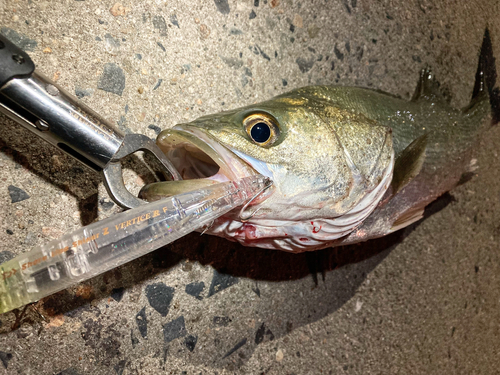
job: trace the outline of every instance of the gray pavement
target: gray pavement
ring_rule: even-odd
[[[438,374],[500,374],[500,126],[487,133],[477,149],[478,175],[434,204],[427,219],[391,237],[361,245],[296,255],[243,247],[221,239],[193,234],[138,260],[20,310],[0,315],[0,374]],[[27,50],[41,71],[126,132],[139,132],[154,138],[156,131],[200,116],[260,101],[294,88],[312,84],[360,85],[410,98],[422,67],[430,65],[457,107],[466,106],[471,94],[484,27],[489,26],[496,55],[500,59],[499,3],[494,1],[370,1],[366,0],[296,1],[289,0],[123,1],[122,6],[106,0],[65,1],[2,0],[0,16],[1,31]],[[84,225],[120,211],[108,198],[98,176],[4,117],[0,117],[0,257],[4,260]],[[141,175],[127,172],[127,185],[137,188]]]

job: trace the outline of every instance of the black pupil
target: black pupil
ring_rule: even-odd
[[[258,143],[263,143],[269,140],[269,139],[271,135],[271,131],[270,126],[265,123],[261,122],[256,124],[251,128],[250,134],[253,140]]]

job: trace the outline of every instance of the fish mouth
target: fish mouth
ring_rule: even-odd
[[[181,175],[183,180],[159,182],[145,185],[139,193],[140,197],[149,201],[154,201],[162,198],[200,189],[218,183],[236,180],[258,174],[252,166],[219,142],[207,132],[192,125],[182,124],[161,132],[157,139],[157,144]]]
[[[182,176],[183,180],[206,179],[216,182],[232,181],[257,174],[257,171],[208,133],[196,127],[188,125],[178,125],[170,129],[166,130],[160,134],[157,140],[158,145]]]

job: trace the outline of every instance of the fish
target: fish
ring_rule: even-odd
[[[473,150],[482,134],[498,121],[498,89],[494,88],[496,75],[490,35],[486,28],[480,53],[475,83],[470,104],[461,110],[452,107],[431,70],[427,68],[422,69],[414,95],[410,100],[367,88],[335,86],[310,86],[296,89],[261,103],[206,116],[162,131],[157,138],[157,144],[181,173],[183,180],[158,182],[144,186],[140,194],[144,199],[154,200],[221,182],[258,174],[268,177],[273,185],[257,194],[244,209],[232,211],[214,221],[204,232],[238,242],[246,246],[297,252],[309,251],[361,242],[384,236],[406,227],[422,219],[426,206],[459,184],[464,174],[475,170]]]

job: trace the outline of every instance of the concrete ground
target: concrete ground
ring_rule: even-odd
[[[500,373],[500,126],[488,132],[477,149],[479,170],[473,179],[439,200],[425,220],[391,237],[361,245],[297,255],[247,248],[216,238],[194,234],[138,260],[27,307],[0,316],[0,373],[5,374],[388,374],[489,374]],[[2,0],[0,16],[1,31],[28,51],[40,70],[126,132],[139,132],[154,138],[156,131],[203,115],[260,101],[294,88],[312,84],[360,85],[410,98],[422,66],[430,65],[457,107],[467,105],[471,92],[484,28],[489,25],[495,51],[500,59],[499,3],[491,0],[455,1],[411,0],[400,1],[336,0],[294,1],[290,0],[122,1],[121,7],[108,0],[74,1]],[[0,117],[0,255],[3,261],[72,230],[120,211],[108,198],[98,176],[4,117]],[[134,176],[128,185],[139,182]]]

